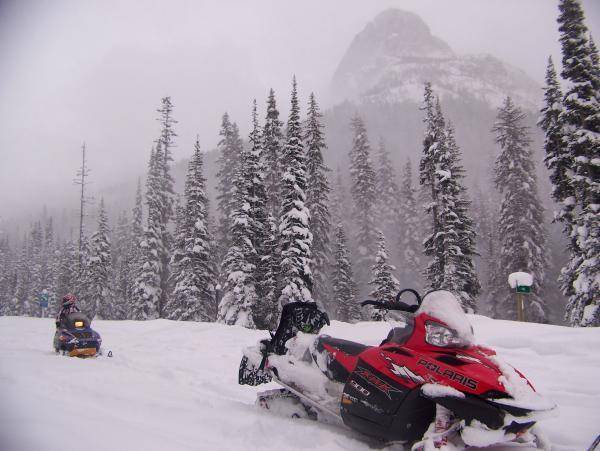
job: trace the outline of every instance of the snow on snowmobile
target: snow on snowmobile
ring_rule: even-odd
[[[387,310],[404,317],[404,324],[397,322],[379,346],[371,346],[318,334],[322,327],[329,324],[329,318],[312,303],[295,302],[284,306],[277,330],[256,346],[245,349],[239,371],[239,384],[255,385],[274,381],[284,388],[258,393],[257,404],[265,408],[286,415],[342,424],[354,431],[387,444],[396,443],[411,446],[413,451],[432,449],[451,450],[507,444],[545,449],[550,447],[536,423],[538,419],[552,414],[556,405],[539,395],[524,375],[498,358],[493,350],[475,344],[472,327],[454,295],[447,291],[432,291],[422,298],[415,290],[406,289],[399,292],[394,301],[365,301],[361,304]],[[401,296],[408,292],[415,296],[416,304],[411,305],[401,300]]]
[[[54,337],[53,344],[55,352],[70,356],[85,357],[90,357],[98,355],[101,353],[100,349],[102,340],[99,334],[91,328],[91,321],[84,313],[78,312],[74,312],[64,316],[61,320],[58,326]]]

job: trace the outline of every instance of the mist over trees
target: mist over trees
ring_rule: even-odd
[[[332,120],[344,105],[322,112],[314,92],[304,98],[294,76],[289,95],[289,114],[285,123],[280,118],[281,98],[270,88],[262,105],[254,101],[247,117],[235,119],[252,125],[248,137],[241,137],[237,123],[226,111],[214,133],[220,137],[216,150],[201,151],[199,138],[193,143],[176,143],[176,107],[169,96],[161,99],[157,117],[160,130],[151,146],[144,183],[138,179],[137,190],[125,196],[134,200],[126,208],[101,200],[92,221],[84,219],[92,210],[87,193],[90,171],[84,156],[78,175],[82,198],[78,221],[64,221],[44,213],[16,236],[0,235],[0,315],[55,316],[65,293],[75,293],[84,312],[99,319],[214,321],[252,328],[275,329],[283,304],[294,301],[315,302],[333,318],[345,321],[386,320],[386,312],[362,312],[358,302],[368,297],[391,301],[399,288],[442,289],[454,292],[466,311],[487,314],[497,318],[516,319],[514,295],[505,281],[509,272],[526,271],[534,275],[534,288],[526,303],[526,320],[544,323],[562,315],[573,326],[600,326],[598,259],[600,254],[599,193],[600,74],[598,52],[586,29],[580,4],[574,0],[561,0],[558,20],[563,56],[561,80],[550,58],[547,68],[544,105],[538,125],[544,134],[544,162],[552,189],[548,195],[541,186],[531,116],[509,95],[483,131],[496,146],[492,155],[481,156],[490,177],[481,177],[476,187],[468,183],[473,162],[467,162],[461,139],[466,125],[448,120],[456,104],[441,95],[436,83],[420,85],[423,104],[390,108],[412,108],[423,124],[401,124],[423,132],[421,144],[413,150],[420,160],[399,159],[395,141],[372,119],[374,104],[352,105],[352,115]],[[566,243],[568,261],[564,262],[549,249],[552,229],[543,207],[551,196]],[[177,146],[193,149],[192,158],[176,165],[173,153]],[[564,265],[559,279],[564,298],[555,292],[551,272]]]

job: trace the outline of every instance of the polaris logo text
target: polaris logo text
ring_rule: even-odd
[[[429,370],[433,372],[450,380],[456,381],[462,385],[476,391],[478,385],[477,381],[466,376],[460,373],[448,369],[442,370],[439,365],[428,361],[424,359],[420,359],[417,363],[417,365],[421,365],[425,367]]]
[[[363,368],[359,367],[355,371],[355,373],[370,384],[375,387],[382,392],[391,400],[391,392],[400,392],[400,390],[393,387],[389,384],[379,378],[369,371]]]

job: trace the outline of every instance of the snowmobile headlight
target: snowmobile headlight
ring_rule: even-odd
[[[78,328],[83,328],[84,326],[84,322],[82,321],[76,321],[75,323],[75,327]]]
[[[457,333],[452,329],[437,323],[428,321],[426,324],[426,342],[431,345],[441,347],[462,347],[467,346],[467,343],[459,337]]]

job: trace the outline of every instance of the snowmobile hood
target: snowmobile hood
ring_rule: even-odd
[[[428,315],[433,319],[440,321],[456,332],[459,338],[466,343],[471,345],[475,344],[473,329],[457,298],[453,293],[443,290],[437,290],[426,294],[423,299],[419,308],[415,313],[416,316],[423,315]]]

